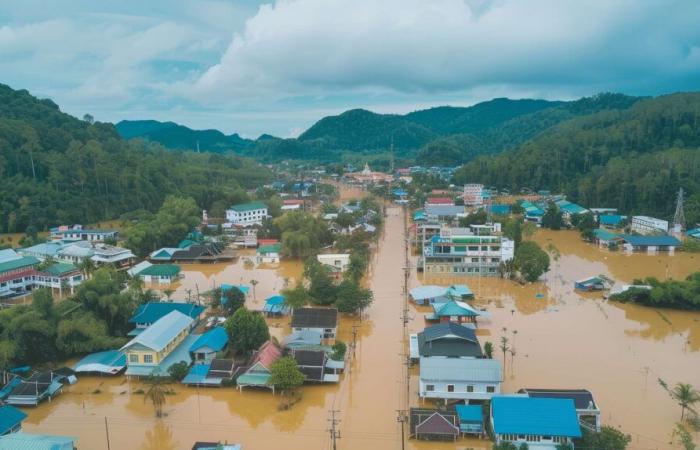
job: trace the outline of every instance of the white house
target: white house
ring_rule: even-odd
[[[667,233],[669,228],[668,221],[647,216],[633,216],[631,222],[631,227],[632,231],[642,234],[663,233]]]
[[[488,400],[495,394],[500,393],[502,378],[501,364],[499,360],[475,358],[446,358],[420,357],[419,396],[425,398],[463,400],[467,403],[471,400]]]
[[[294,308],[292,316],[291,326],[294,332],[307,332],[309,331],[319,333],[325,339],[333,339],[336,337],[338,317],[338,311],[334,308]]]
[[[251,202],[249,203],[241,204],[232,206],[229,210],[226,211],[226,218],[228,222],[237,225],[242,225],[261,224],[263,220],[268,216],[268,208],[263,202]]]
[[[350,254],[317,254],[317,259],[322,265],[330,266],[336,270],[340,272],[345,272],[349,266],[350,260]]]
[[[258,264],[263,263],[272,263],[272,264],[280,262],[281,254],[281,247],[282,247],[280,243],[274,243],[276,244],[262,245],[257,249],[256,259]]]
[[[484,200],[484,186],[481,184],[466,184],[464,187],[464,201],[465,205],[470,206],[479,206],[483,204]]]
[[[61,226],[50,230],[50,237],[53,239],[62,239],[79,240],[101,242],[110,239],[117,239],[119,233],[115,230],[85,229],[80,225],[76,225],[72,226]]]

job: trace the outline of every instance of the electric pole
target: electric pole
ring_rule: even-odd
[[[397,410],[398,416],[397,415],[397,420],[401,425],[401,440],[402,450],[405,450],[405,435],[404,424],[407,422],[408,418],[405,410]]]
[[[331,426],[328,431],[329,431],[332,444],[332,450],[337,450],[337,440],[341,438],[340,431],[336,429],[337,424],[338,426],[339,420],[334,416],[340,411],[336,410],[330,410],[331,416],[329,420]]]
[[[106,435],[107,446],[107,450],[111,450],[110,443],[109,430],[108,425],[107,418],[105,415],[104,419]]]
[[[353,357],[354,359],[356,353],[355,353],[357,341],[357,334],[359,326],[360,325],[354,324],[353,323],[352,330],[352,339],[353,337],[352,344],[352,349]]]

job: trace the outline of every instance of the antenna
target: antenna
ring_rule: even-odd
[[[676,208],[674,216],[674,229],[676,232],[680,232],[684,230],[686,221],[684,213],[683,205],[684,199],[684,193],[683,188],[680,188],[677,195]]]

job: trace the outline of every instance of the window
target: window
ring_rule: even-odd
[[[137,363],[139,362],[139,358],[138,354],[130,354],[129,357],[129,362],[132,363]]]
[[[145,354],[147,355],[144,355],[144,363],[148,364],[152,364],[153,362],[153,356],[149,354]]]
[[[467,388],[467,392],[474,392],[474,386],[472,385],[468,385]]]
[[[454,392],[454,385],[447,385],[447,392]]]
[[[434,390],[434,385],[426,385],[426,391],[429,392],[433,392]]]
[[[495,386],[487,386],[486,388],[486,392],[489,393],[494,393],[495,391]]]

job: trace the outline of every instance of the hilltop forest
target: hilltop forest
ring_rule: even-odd
[[[157,210],[169,194],[192,197],[200,208],[208,208],[215,202],[226,202],[231,198],[240,197],[242,189],[257,186],[271,178],[269,171],[251,160],[232,155],[167,151],[158,145],[123,140],[111,124],[82,121],[64,113],[51,100],[39,100],[23,90],[15,90],[0,84],[0,207],[0,232],[24,231],[30,225],[40,230],[60,223],[89,223],[117,217],[126,212],[141,209],[151,211]]]

